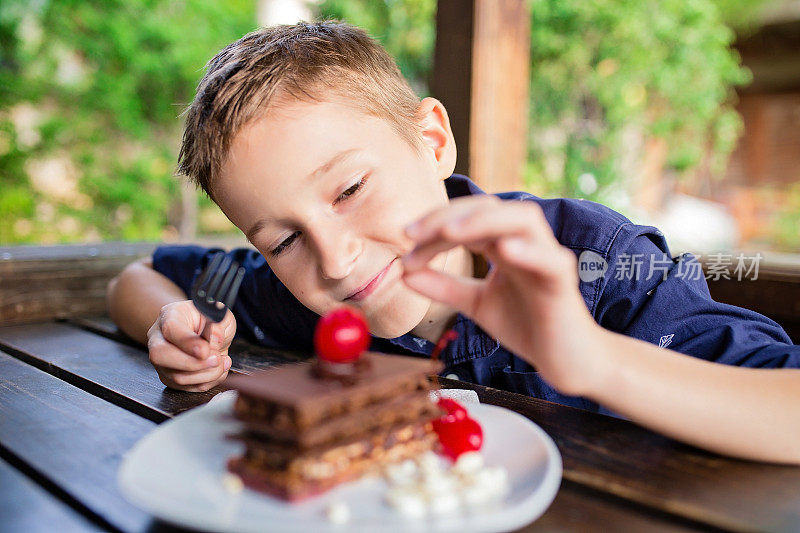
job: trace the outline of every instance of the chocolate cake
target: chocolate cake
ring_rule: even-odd
[[[410,458],[434,448],[438,440],[430,422],[442,412],[428,397],[432,386],[427,377],[439,370],[439,363],[426,359],[365,352],[349,376],[332,374],[319,367],[320,361],[290,365],[247,376],[232,376],[226,383],[239,392],[233,415],[243,422],[243,431],[231,437],[244,441],[246,448],[244,454],[229,460],[228,469],[241,477],[245,485],[289,501],[297,501],[323,492],[343,482],[354,480],[386,464]]]

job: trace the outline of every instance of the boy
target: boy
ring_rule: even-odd
[[[454,175],[456,149],[445,108],[432,97],[419,101],[387,53],[361,30],[345,24],[328,22],[267,28],[248,35],[221,51],[210,63],[187,115],[179,169],[202,187],[261,254],[239,248],[229,253],[248,270],[232,314],[212,328],[209,342],[199,336],[205,321],[186,298],[193,280],[213,252],[199,247],[163,246],[156,251],[151,261],[132,264],[108,287],[111,317],[129,336],[148,343],[151,360],[165,386],[194,391],[206,390],[223,381],[232,362],[226,352],[235,332],[267,346],[309,350],[317,316],[344,304],[360,308],[370,322],[374,350],[427,356],[442,333],[452,326],[459,336],[442,354],[446,375],[591,410],[609,412],[582,394],[609,372],[606,360],[595,355],[623,345],[634,357],[652,348],[643,342],[620,343],[616,332],[714,362],[753,367],[799,367],[800,351],[777,324],[760,314],[711,301],[704,279],[678,275],[695,260],[689,255],[671,260],[664,237],[655,228],[635,225],[617,213],[595,203],[563,199],[544,200],[525,193],[484,194],[466,177]],[[613,267],[622,255],[643,257],[640,273],[667,263],[662,275],[618,278],[612,273],[585,281],[578,279],[576,257],[588,250]],[[499,254],[516,243],[534,251],[538,266],[525,275],[532,292],[523,294],[511,273],[495,268]],[[550,355],[537,360],[537,368],[513,354],[531,352]],[[477,318],[483,327],[502,338],[503,345],[457,309]],[[426,222],[404,229],[427,215]]]

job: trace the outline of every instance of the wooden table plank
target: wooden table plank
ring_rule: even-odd
[[[116,476],[122,457],[138,440],[154,428],[155,424],[87,393],[0,351],[0,442],[4,457],[16,466],[25,465],[39,482],[60,491],[62,495],[94,515],[98,522],[123,531],[142,531],[151,523],[151,517],[125,501],[117,489]]]
[[[155,422],[161,422],[176,414],[206,402],[223,389],[219,387],[205,393],[189,393],[166,388],[159,380],[144,351],[83,330],[65,323],[44,323],[40,324],[0,327],[0,348],[20,359],[80,388]]]
[[[670,516],[653,516],[631,508],[617,502],[610,501],[600,495],[590,494],[581,489],[577,489],[566,482],[561,487],[554,501],[544,514],[534,522],[518,530],[519,533],[531,533],[577,531],[584,533],[606,533],[610,531],[638,531],[650,533],[695,533],[701,531],[709,531],[709,527],[696,527],[690,524],[686,525]],[[149,528],[147,533],[176,533],[181,530],[163,522],[157,521]]]
[[[41,321],[60,316],[69,316],[103,312],[106,306],[105,301],[106,287],[109,280],[137,258],[151,255],[156,243],[103,243],[91,245],[24,246],[0,247],[0,323],[6,324]]]
[[[229,351],[232,359],[232,371],[247,374],[288,363],[302,361],[308,359],[309,354],[305,353],[272,349],[255,345],[240,339],[235,339]],[[144,350],[145,347],[123,334],[109,317],[97,316],[99,317],[77,318],[70,318],[67,322],[81,328],[131,346]]]
[[[630,506],[579,486],[566,480],[562,480],[562,484],[552,504],[539,519],[519,531],[527,533],[578,531],[582,533],[606,533],[610,531],[637,531],[675,533],[679,532],[708,531],[707,527],[689,523],[666,514],[655,515],[640,507]]]
[[[39,486],[0,458],[0,522],[2,531],[23,531],[27,532],[38,531],[83,532],[102,531],[102,529]]]
[[[778,531],[795,530],[800,522],[800,467],[773,465],[728,458],[679,443],[626,421],[490,388],[442,378],[441,386],[477,390],[481,402],[503,406],[524,415],[538,424],[554,439],[562,455],[565,479],[655,510],[676,515],[692,521],[727,530],[759,530]]]

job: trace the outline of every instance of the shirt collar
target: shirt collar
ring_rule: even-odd
[[[453,198],[478,194],[483,195],[487,194],[470,179],[463,175],[457,174],[453,174],[444,181],[448,198]]]

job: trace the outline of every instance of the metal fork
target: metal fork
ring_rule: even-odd
[[[195,306],[208,320],[201,335],[208,340],[212,323],[220,322],[226,314],[227,308],[233,304],[240,286],[245,270],[223,252],[217,252],[196,280],[192,287],[191,298]]]

